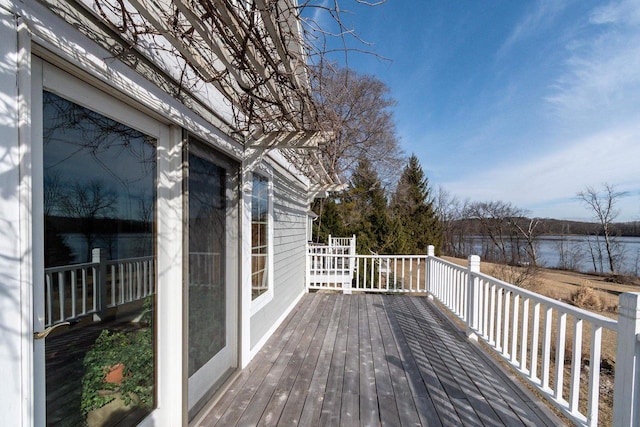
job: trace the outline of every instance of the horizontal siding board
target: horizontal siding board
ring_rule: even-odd
[[[309,208],[305,189],[300,187],[295,179],[282,173],[276,167],[274,171],[273,230],[273,260],[274,298],[262,309],[251,318],[251,347],[255,346],[274,325],[276,321],[305,290],[305,258],[307,231],[307,213]]]

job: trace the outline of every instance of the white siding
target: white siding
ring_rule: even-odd
[[[270,332],[284,312],[305,292],[305,256],[307,212],[308,208],[304,190],[296,185],[292,178],[280,172],[274,172],[274,179],[274,290],[274,299],[251,318],[251,345],[252,349]]]
[[[0,413],[5,421],[12,425],[27,424],[28,408],[22,406],[30,400],[30,377],[23,378],[24,374],[30,372],[28,349],[31,315],[22,311],[29,306],[24,294],[28,289],[21,289],[22,274],[28,274],[28,271],[21,272],[21,265],[30,248],[20,247],[26,240],[20,219],[20,162],[30,158],[30,153],[21,153],[19,148],[18,125],[17,56],[16,48],[17,44],[16,22],[13,16],[0,7],[0,47],[2,54],[0,73],[0,98],[2,113],[0,125],[0,204],[0,367],[4,373],[0,395]]]

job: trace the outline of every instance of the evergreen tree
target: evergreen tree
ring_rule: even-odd
[[[396,191],[392,199],[391,206],[394,217],[401,224],[406,240],[398,253],[418,254],[425,253],[428,245],[434,245],[438,254],[442,243],[442,232],[439,220],[435,213],[430,195],[429,185],[418,159],[415,154],[410,157],[408,165],[404,169],[398,183]]]
[[[321,216],[318,220],[313,223],[313,240],[320,243],[327,243],[329,235],[340,237],[344,237],[348,236],[348,232],[345,229],[342,218],[341,205],[337,203],[335,198],[329,198],[325,199],[317,199],[314,204],[312,210],[319,213]]]
[[[397,237],[394,233],[394,223],[389,213],[387,199],[377,174],[367,159],[361,159],[351,177],[349,188],[343,196],[343,201],[341,205],[345,227],[348,235],[356,234],[357,238],[358,253],[366,254],[370,251],[381,253],[389,253],[394,246],[394,241]]]

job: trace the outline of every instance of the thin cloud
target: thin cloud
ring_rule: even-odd
[[[565,62],[565,70],[556,80],[551,88],[552,92],[546,99],[562,118],[586,118],[595,113],[600,120],[605,119],[607,114],[620,115],[637,115],[640,111],[640,102],[638,97],[631,94],[637,94],[640,88],[640,26],[631,24],[640,23],[640,0],[613,3],[596,9],[590,14],[589,20],[594,31],[590,31],[591,37],[572,41],[572,46],[567,46],[570,55]]]
[[[496,56],[500,58],[504,57],[515,45],[522,41],[530,38],[545,30],[551,26],[557,17],[565,8],[568,2],[565,0],[542,0],[537,2],[533,10],[528,14],[519,22],[498,50]]]
[[[637,161],[640,157],[640,121],[604,133],[596,134],[584,139],[574,141],[566,148],[554,153],[537,158],[495,167],[478,165],[476,172],[459,181],[442,184],[443,186],[463,199],[468,197],[474,200],[505,200],[524,208],[532,210],[534,215],[544,216],[538,213],[542,206],[572,199],[578,191],[582,190],[586,185],[597,187],[604,182],[608,182],[621,191],[637,192],[639,184],[637,180]],[[566,211],[560,217],[575,217],[580,215],[580,210]],[[568,203],[576,209],[580,209],[579,205]],[[635,215],[636,211],[627,213]]]

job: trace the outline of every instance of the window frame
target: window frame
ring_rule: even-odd
[[[273,186],[273,170],[265,165],[260,165],[251,174],[250,182],[251,192],[250,190],[251,200],[249,210],[251,212],[250,229],[252,231],[254,222],[253,215],[253,190],[255,177],[259,177],[266,180],[267,194],[267,226],[266,263],[265,261],[267,278],[266,279],[267,290],[263,293],[255,298],[253,298],[253,283],[252,279],[254,274],[253,268],[254,250],[251,231],[250,230],[251,243],[249,257],[251,261],[250,269],[251,273],[249,282],[251,303],[251,315],[253,315],[266,306],[274,297],[274,260],[274,241],[274,228],[273,201],[274,197]]]
[[[174,388],[161,387],[167,374],[162,368],[162,360],[168,355],[167,348],[173,348],[160,329],[160,324],[176,314],[169,304],[171,300],[166,291],[166,271],[162,274],[158,267],[163,261],[163,251],[159,250],[165,242],[175,241],[160,225],[161,219],[166,218],[168,210],[159,195],[163,182],[163,159],[160,152],[172,143],[170,128],[165,123],[150,115],[142,108],[134,108],[133,101],[121,99],[117,94],[111,94],[100,87],[88,76],[75,70],[70,64],[59,65],[40,54],[38,50],[31,55],[32,71],[31,89],[34,97],[31,107],[33,122],[32,132],[34,149],[38,157],[31,165],[31,180],[37,183],[33,190],[33,198],[43,204],[42,192],[44,188],[42,155],[43,145],[43,109],[42,94],[46,91],[133,129],[155,139],[156,157],[155,185],[156,197],[155,201],[153,238],[155,262],[155,310],[153,338],[154,342],[154,406],[147,415],[137,422],[142,426],[148,426],[158,422],[166,411],[160,403],[167,391],[172,392]],[[45,413],[41,409],[45,407],[44,378],[34,378],[35,387],[42,390],[34,390],[35,419],[37,424],[45,421]],[[40,306],[44,300],[44,289],[34,288],[33,301],[34,321],[33,329],[44,330],[44,306]],[[39,250],[32,267],[34,283],[44,283],[44,253]],[[34,238],[44,237],[43,220],[38,212],[33,213],[29,219],[38,231]],[[44,373],[44,366],[35,366],[42,362],[35,356],[32,376],[38,377]],[[44,347],[37,349],[33,353],[45,352]],[[43,340],[38,344],[44,346]]]

